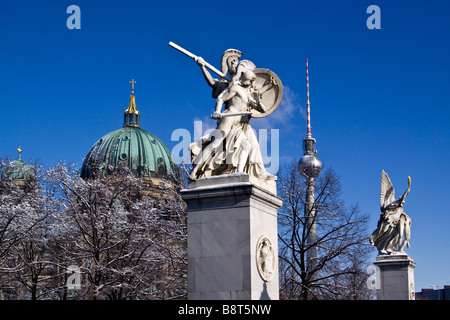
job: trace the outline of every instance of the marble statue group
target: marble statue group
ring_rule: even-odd
[[[265,170],[258,140],[250,124],[250,118],[264,117],[270,114],[277,108],[281,101],[283,90],[282,83],[275,73],[267,69],[259,69],[249,60],[239,60],[243,53],[235,49],[228,49],[222,55],[220,71],[211,66],[201,58],[171,43],[171,45],[194,59],[200,67],[207,84],[212,88],[212,97],[217,100],[211,118],[217,121],[217,126],[215,130],[190,144],[191,160],[193,168],[190,174],[190,179],[195,180],[206,177],[236,173],[244,173],[262,180],[276,180],[276,177]],[[207,67],[220,75],[220,79],[213,79]]]
[[[223,52],[220,71],[201,58],[172,43],[168,44],[195,60],[208,84],[212,89],[211,118],[217,121],[216,127],[199,139],[189,145],[192,167],[187,188],[180,191],[188,209],[188,246],[190,267],[188,269],[188,299],[226,300],[243,299],[279,299],[277,212],[282,204],[282,199],[276,196],[276,177],[265,170],[259,142],[250,122],[252,118],[266,117],[276,110],[282,99],[283,89],[281,81],[276,74],[267,69],[257,68],[251,60],[241,60],[242,52],[235,49],[229,49]],[[218,79],[213,78],[209,70],[219,75]]]

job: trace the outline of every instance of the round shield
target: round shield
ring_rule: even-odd
[[[267,69],[257,69],[253,70],[253,71],[257,77],[253,84],[254,88],[260,93],[260,101],[264,107],[259,110],[255,109],[250,110],[252,112],[251,116],[255,118],[259,118],[264,117],[272,113],[279,105],[282,99],[283,91],[283,87],[281,81],[276,74],[271,71]]]

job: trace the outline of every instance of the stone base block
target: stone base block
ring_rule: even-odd
[[[235,175],[210,178],[190,184],[189,189],[182,190],[182,196],[188,207],[188,299],[230,300],[279,299],[278,263],[277,212],[283,201],[272,193],[251,183],[246,175],[239,174]]]
[[[392,255],[378,255],[374,264],[377,268],[378,275],[376,280],[380,282],[377,286],[377,300],[415,300],[414,277],[414,269],[416,265],[411,257],[405,254],[394,254]]]
[[[232,183],[245,184],[251,184],[265,190],[274,195],[276,195],[276,180],[262,180],[244,173],[232,173],[234,174],[214,176],[200,179],[193,181],[189,182],[189,189],[193,189],[213,187]]]

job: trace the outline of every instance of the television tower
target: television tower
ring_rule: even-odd
[[[315,204],[314,192],[315,180],[320,173],[322,168],[322,163],[316,156],[315,144],[316,140],[312,136],[311,132],[310,111],[309,88],[308,58],[306,61],[306,78],[307,100],[307,134],[303,141],[303,149],[304,153],[298,164],[298,169],[301,175],[306,178],[306,192],[305,211],[307,234],[307,244],[312,244],[316,243]],[[317,259],[317,246],[313,246],[308,250],[307,257],[311,269],[314,269]]]

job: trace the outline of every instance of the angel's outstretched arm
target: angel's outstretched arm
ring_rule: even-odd
[[[406,196],[409,194],[411,185],[411,179],[412,178],[408,177],[408,188],[403,195],[399,198],[399,202],[402,204],[404,204]]]

